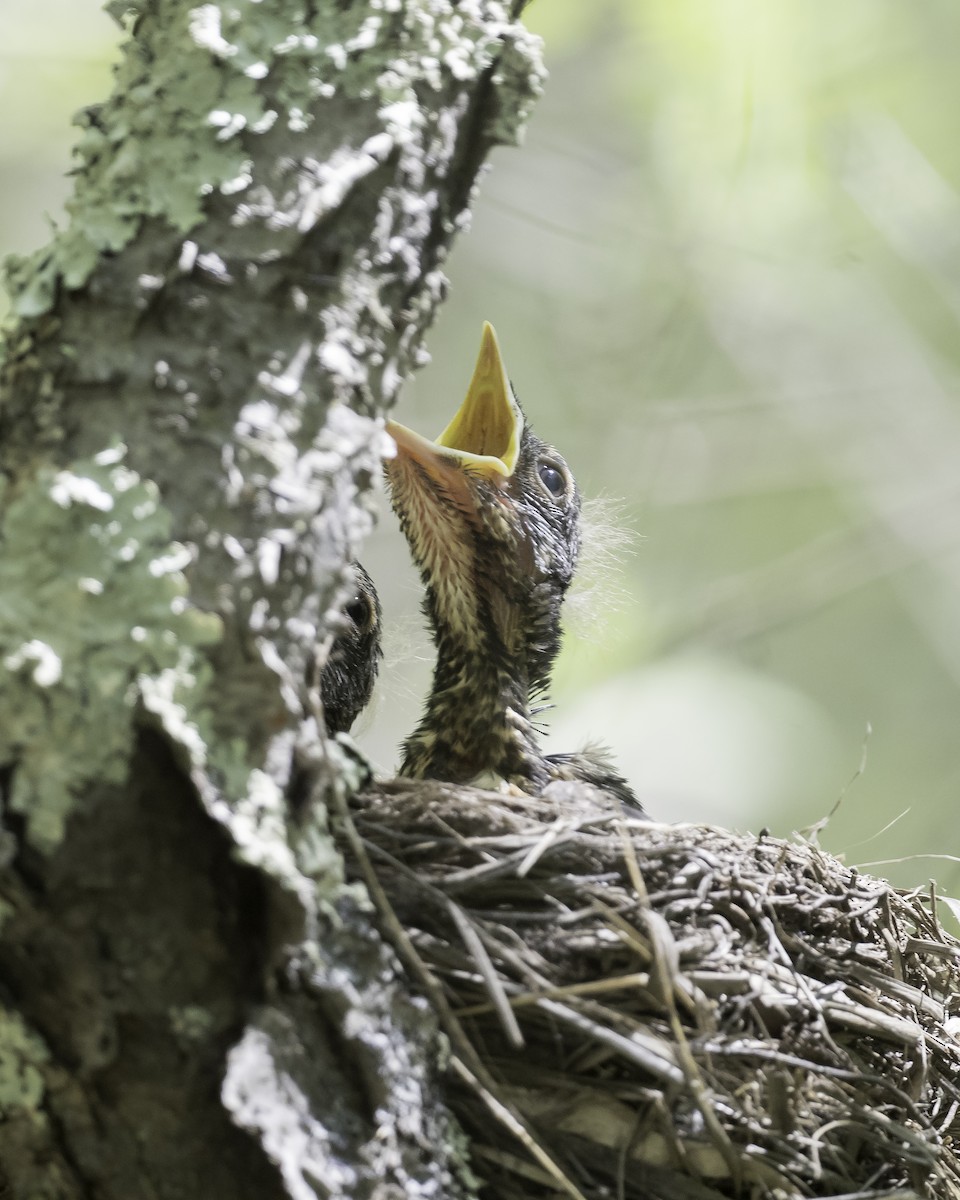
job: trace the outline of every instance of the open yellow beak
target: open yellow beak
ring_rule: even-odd
[[[412,458],[431,474],[447,473],[452,465],[465,468],[472,474],[481,474],[495,481],[509,478],[516,468],[523,428],[523,415],[512,393],[493,326],[485,321],[477,363],[465,398],[455,416],[434,442],[394,421],[387,421],[386,430],[396,441],[399,454]]]

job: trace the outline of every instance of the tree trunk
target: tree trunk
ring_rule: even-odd
[[[69,224],[47,249],[8,268],[14,316],[0,372],[0,754],[3,812],[0,971],[0,1194],[15,1198],[472,1196],[474,1185],[460,1136],[439,1091],[437,1024],[373,929],[363,890],[348,884],[320,802],[358,786],[364,771],[344,745],[320,736],[306,671],[343,589],[343,569],[370,524],[369,485],[380,466],[381,416],[414,366],[445,285],[441,269],[490,146],[515,141],[542,78],[537,44],[499,0],[218,3],[111,3],[129,29],[112,97],[85,114]]]

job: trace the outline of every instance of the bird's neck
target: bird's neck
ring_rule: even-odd
[[[553,667],[561,646],[561,610],[564,592],[554,585],[543,583],[534,592],[524,627],[525,633],[519,649],[524,658],[528,695],[542,699],[549,688]]]
[[[433,683],[422,721],[405,744],[401,774],[419,778],[433,778],[491,786],[498,778],[528,789],[532,783],[539,790],[548,779],[530,711],[530,693],[533,683],[539,688],[546,679],[533,679],[527,656],[506,645],[495,629],[487,628],[485,638],[472,645],[455,632],[440,625],[435,628],[437,655]],[[543,666],[535,667],[532,675],[544,676]]]

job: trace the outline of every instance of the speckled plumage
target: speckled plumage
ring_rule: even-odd
[[[381,604],[371,577],[359,563],[352,563],[356,591],[344,606],[341,623],[320,672],[320,693],[327,733],[348,732],[356,718],[369,701],[378,672],[381,656]]]
[[[529,712],[530,698],[548,685],[551,665],[559,646],[559,608],[572,576],[577,556],[579,496],[574,488],[562,509],[548,504],[531,486],[530,475],[542,454],[563,461],[526,430],[515,476],[502,487],[478,475],[464,475],[475,505],[458,504],[433,478],[402,453],[388,465],[393,501],[426,585],[425,610],[435,637],[437,656],[433,684],[423,719],[405,745],[401,774],[463,782],[490,774],[539,789],[549,781]]]
[[[402,775],[491,785],[502,779],[525,792],[538,793],[553,779],[581,779],[636,803],[627,783],[597,753],[545,756],[539,746],[535,703],[545,697],[561,638],[561,604],[575,572],[580,543],[580,492],[563,458],[529,428],[510,385],[492,367],[502,368],[493,332],[486,326],[480,360],[464,407],[435,444],[391,422],[388,426],[399,448],[386,467],[394,507],[426,586],[424,608],[438,649],[433,682],[422,720],[403,746]],[[515,445],[508,446],[506,417],[484,419],[482,407],[499,405],[520,431]]]

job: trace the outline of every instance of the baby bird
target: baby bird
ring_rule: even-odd
[[[538,795],[552,780],[585,780],[640,808],[631,788],[599,752],[548,756],[542,752],[534,719],[547,690],[561,639],[560,608],[575,571],[580,543],[580,493],[564,458],[532,432],[508,380],[493,327],[486,323],[473,377],[464,404],[434,442],[391,420],[386,424],[398,451],[385,467],[394,507],[425,585],[425,611],[438,649],[432,687],[421,722],[404,744],[401,775],[493,786],[502,780],[525,792]]]
[[[348,732],[359,713],[369,701],[378,672],[381,656],[381,604],[371,577],[358,562],[351,565],[357,589],[343,609],[341,627],[336,634],[320,673],[320,693],[327,732],[332,735],[338,732]]]

